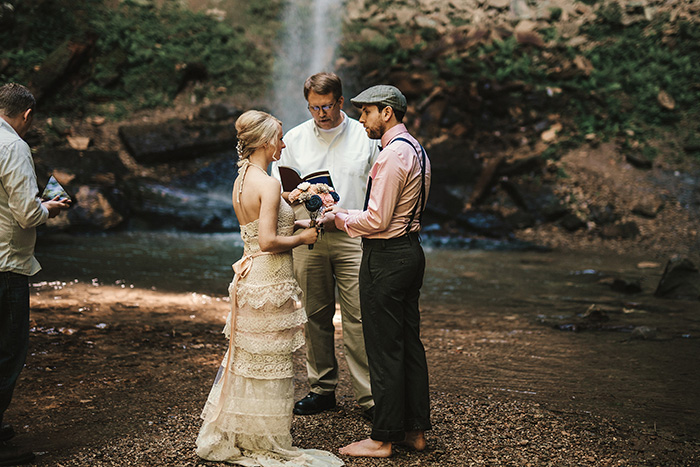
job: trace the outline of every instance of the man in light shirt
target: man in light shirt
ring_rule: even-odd
[[[35,227],[69,207],[70,201],[57,198],[42,202],[38,195],[37,181],[30,148],[23,139],[32,124],[35,100],[30,91],[22,85],[12,83],[0,86],[0,465],[15,465],[32,461],[35,455],[31,452],[23,452],[7,441],[15,435],[12,426],[3,422],[3,416],[11,401],[16,381],[24,365],[28,349],[29,335],[29,292],[28,277],[40,271],[40,265],[33,256],[36,236]]]
[[[410,135],[402,122],[407,106],[405,96],[394,86],[381,85],[368,88],[350,101],[362,110],[360,120],[371,139],[380,139],[383,148],[371,170],[364,210],[334,207],[336,225],[353,237],[362,237],[363,254],[359,281],[364,333],[375,405],[374,421],[370,438],[340,448],[340,454],[368,457],[391,457],[393,443],[401,443],[421,452],[426,446],[424,433],[431,428],[430,417],[428,371],[424,347],[420,339],[420,320],[419,299],[425,267],[425,259],[419,236],[422,215],[429,192],[431,177],[430,162],[422,146]]]
[[[294,413],[298,415],[314,414],[335,407],[335,390],[338,383],[338,364],[335,354],[334,325],[333,321],[336,305],[336,286],[341,313],[344,349],[355,397],[365,416],[371,419],[374,405],[371,393],[367,358],[364,343],[359,298],[358,278],[361,255],[360,238],[352,239],[344,232],[336,230],[331,217],[324,224],[324,232],[310,251],[306,245],[293,250],[295,276],[303,291],[303,301],[308,317],[306,329],[307,365],[310,393],[295,404]],[[298,169],[302,176],[322,170],[328,170],[335,188],[344,206],[362,208],[369,171],[379,152],[377,142],[368,138],[361,124],[344,113],[341,79],[333,73],[322,72],[309,76],[304,85],[304,93],[312,118],[288,131],[284,137],[285,147],[278,162],[273,164],[272,174],[280,179],[278,166],[288,166]],[[303,206],[296,205],[295,210],[297,218],[309,218]]]

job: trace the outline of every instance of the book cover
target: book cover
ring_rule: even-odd
[[[318,183],[323,183],[333,188],[333,185],[329,171],[325,170],[317,171],[302,177],[298,169],[287,166],[278,166],[283,191],[288,192],[293,191],[301,182],[308,182],[313,184]]]
[[[41,195],[41,199],[48,200],[54,199],[58,195],[61,199],[70,199],[70,197],[61,184],[57,181],[53,175],[49,179],[45,188]]]

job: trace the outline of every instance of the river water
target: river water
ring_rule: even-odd
[[[528,248],[492,242],[468,244],[461,248],[440,246],[442,241],[424,241],[427,259],[426,279],[422,291],[426,339],[430,339],[429,357],[435,363],[456,361],[460,370],[441,376],[438,384],[446,388],[468,388],[502,392],[505,396],[530,398],[554,406],[585,413],[602,413],[628,420],[677,436],[700,439],[700,373],[697,369],[700,352],[700,305],[697,301],[660,299],[652,296],[665,266],[643,257],[620,256],[608,253],[577,253]],[[202,234],[144,231],[127,231],[107,234],[81,235],[57,234],[39,236],[36,254],[44,269],[32,279],[33,284],[48,281],[70,281],[163,291],[225,296],[232,276],[231,264],[241,257],[242,247],[239,233]],[[611,288],[614,279],[641,285],[641,292],[625,293]]]

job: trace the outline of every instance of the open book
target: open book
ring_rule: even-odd
[[[293,191],[301,182],[308,182],[313,184],[318,183],[323,183],[331,187],[333,187],[330,174],[328,170],[317,171],[302,177],[300,172],[295,168],[287,166],[278,166],[283,191],[288,192]]]
[[[65,190],[55,178],[52,174],[41,196],[41,198],[45,200],[50,200],[58,196],[62,199],[70,199],[70,197]]]

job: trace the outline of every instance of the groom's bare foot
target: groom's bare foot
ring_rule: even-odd
[[[424,434],[424,431],[410,431],[406,433],[405,440],[399,444],[407,447],[417,451],[421,451],[425,450],[426,446],[426,442]]]
[[[357,457],[371,457],[386,458],[391,456],[392,452],[392,442],[386,442],[376,441],[370,438],[354,443],[339,449],[340,454]]]

